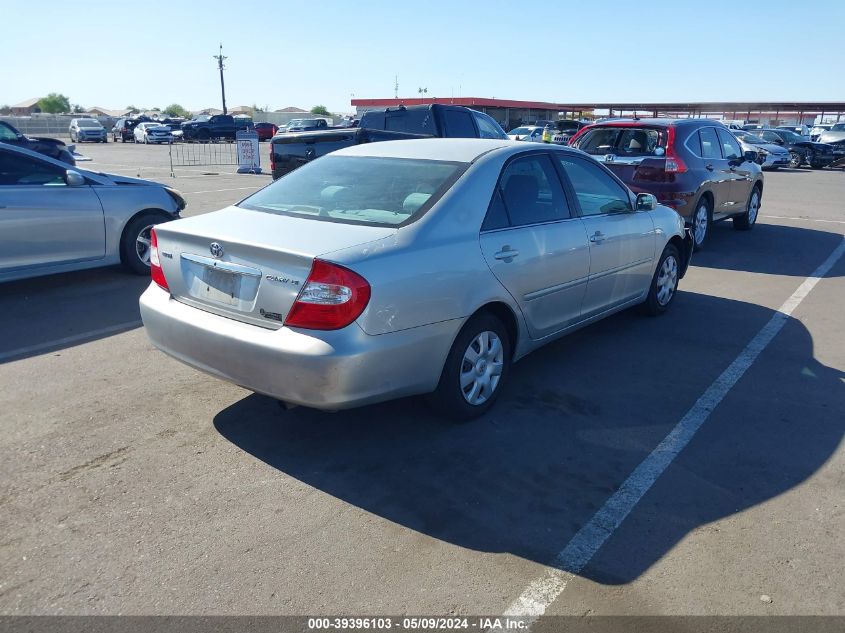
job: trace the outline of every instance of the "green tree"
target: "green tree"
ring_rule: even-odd
[[[324,105],[317,105],[312,107],[310,111],[313,114],[321,115],[326,116],[331,116],[331,114],[328,110]]]
[[[75,113],[84,113],[85,111],[83,107],[79,104],[74,104],[72,108],[72,112]]]
[[[190,113],[185,108],[178,104],[174,103],[166,107],[163,111],[166,114],[175,117],[190,118]]]
[[[45,97],[41,98],[38,103],[38,106],[42,112],[49,113],[68,113],[71,109],[71,105],[67,96],[57,93],[50,93]]]

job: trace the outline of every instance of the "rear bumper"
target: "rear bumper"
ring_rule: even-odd
[[[453,320],[377,336],[367,335],[356,323],[337,331],[310,331],[284,327],[277,330],[270,330],[199,310],[172,299],[168,293],[153,283],[140,298],[141,315],[149,338],[156,347],[186,364],[254,391],[295,404],[326,410],[337,410],[434,390],[453,339],[462,324],[462,320]]]

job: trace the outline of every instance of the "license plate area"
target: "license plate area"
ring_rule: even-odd
[[[232,306],[238,305],[240,298],[240,290],[242,275],[237,274],[217,268],[204,266],[202,271],[201,282],[198,289],[199,298]]]

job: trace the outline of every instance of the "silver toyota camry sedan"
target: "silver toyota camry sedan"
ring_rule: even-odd
[[[177,191],[155,182],[83,170],[34,152],[0,143],[0,282],[120,263],[134,273],[149,275],[150,235],[152,226],[178,217],[186,202]]]
[[[533,350],[581,326],[639,303],[651,314],[662,314],[671,304],[689,262],[692,245],[680,216],[648,194],[635,195],[604,167],[576,149],[499,140],[429,139],[365,144],[338,151],[307,164],[237,204],[214,213],[175,221],[153,229],[152,282],[139,301],[149,339],[161,350],[201,370],[291,404],[334,410],[415,394],[427,394],[441,413],[464,420],[488,411],[506,382],[511,364]]]

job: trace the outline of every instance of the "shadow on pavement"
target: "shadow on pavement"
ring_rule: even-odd
[[[819,230],[758,222],[751,231],[734,231],[729,220],[712,224],[703,250],[693,255],[691,266],[747,272],[802,277],[809,276],[839,244],[843,238],[842,234]],[[766,213],[764,196],[764,206],[761,210],[762,215]],[[808,258],[808,253],[816,254]]]
[[[0,339],[0,363],[58,350],[140,327],[139,298],[150,282],[149,277],[131,275],[118,266],[84,271],[64,273],[0,284],[0,311],[3,335]],[[67,343],[61,341],[68,338],[73,339]]]
[[[665,435],[774,313],[752,304],[683,292],[667,316],[650,320],[634,312],[624,312],[541,349],[514,366],[510,382],[494,410],[481,420],[457,425],[433,417],[420,399],[414,398],[333,414],[301,409],[282,411],[272,399],[253,394],[217,414],[213,423],[222,436],[269,465],[329,495],[405,527],[464,548],[487,552],[506,552],[547,565]],[[695,527],[775,498],[810,477],[831,455],[842,438],[843,375],[816,362],[809,332],[793,319],[773,344],[780,350],[774,358],[766,351],[699,433],[595,559],[581,574],[605,583],[624,583],[640,575]]]

